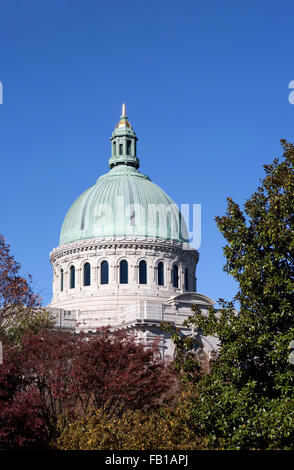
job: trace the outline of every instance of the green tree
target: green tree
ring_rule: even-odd
[[[294,448],[294,383],[293,368],[288,364],[289,343],[294,337],[294,146],[283,140],[284,153],[281,160],[275,159],[272,164],[264,166],[266,175],[257,190],[246,202],[243,210],[229,197],[226,215],[216,218],[217,225],[227,242],[224,251],[226,259],[224,270],[238,282],[240,288],[235,298],[240,304],[239,312],[234,311],[233,304],[220,299],[220,307],[218,311],[211,309],[207,317],[203,317],[196,307],[187,324],[199,328],[204,335],[217,335],[220,342],[218,354],[211,367],[211,373],[201,378],[197,386],[197,396],[194,400],[193,415],[200,433],[208,436],[212,447],[225,448]],[[181,342],[178,335],[176,341]]]

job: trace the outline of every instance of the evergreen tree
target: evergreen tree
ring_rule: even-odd
[[[234,310],[233,303],[221,300],[218,311],[211,309],[206,318],[194,307],[194,314],[186,324],[198,327],[204,335],[218,335],[220,346],[217,355],[211,366],[211,373],[204,376],[197,385],[197,393],[192,411],[198,431],[209,437],[211,447],[223,448],[294,448],[294,370],[288,361],[290,340],[294,338],[294,146],[282,140],[284,151],[282,160],[275,159],[272,164],[264,166],[266,174],[257,190],[246,202],[243,210],[229,197],[226,215],[216,218],[217,225],[227,242],[224,251],[226,262],[224,270],[238,282],[240,288],[235,298],[240,306],[238,313]],[[177,335],[177,342],[181,344],[181,351],[186,340]]]

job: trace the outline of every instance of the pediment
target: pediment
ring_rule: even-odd
[[[170,305],[173,304],[178,304],[182,303],[191,305],[195,304],[199,305],[212,306],[215,304],[215,301],[207,296],[203,294],[195,292],[188,292],[179,294],[171,296],[166,303]]]

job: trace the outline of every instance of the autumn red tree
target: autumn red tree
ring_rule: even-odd
[[[4,236],[0,234],[0,327],[12,317],[21,310],[26,311],[40,308],[41,304],[41,300],[39,296],[33,293],[31,286],[31,276],[27,279],[20,275],[21,266],[10,253],[10,247],[6,242]]]
[[[33,335],[29,334],[23,338],[20,349],[16,353],[15,360],[22,365],[23,374],[27,377],[34,377],[41,396],[51,418],[58,417],[63,410],[84,412],[89,406],[97,408],[105,408],[113,413],[128,409],[140,409],[153,404],[168,391],[174,379],[166,364],[160,360],[156,346],[147,348],[145,344],[137,340],[134,335],[123,331],[112,332],[108,329],[102,328],[95,334],[89,335],[83,334],[77,335],[67,332],[45,330]]]
[[[48,439],[56,436],[56,422],[63,418],[71,418],[93,412],[98,408],[107,414],[120,416],[125,410],[147,409],[159,403],[167,395],[175,380],[168,367],[160,358],[156,347],[147,347],[134,336],[124,331],[113,332],[104,328],[91,335],[82,334],[78,335],[58,330],[41,330],[35,334],[30,333],[22,336],[20,344],[6,347],[6,365],[10,367],[8,376],[4,374],[2,365],[3,380],[0,384],[0,393],[5,394],[7,380],[15,384],[14,391],[0,414],[0,427],[2,415],[10,424],[10,431],[15,425],[15,434],[18,435],[20,429],[24,430],[16,444],[21,447],[25,430],[37,428],[41,423]],[[0,447],[5,445],[5,435],[0,435]],[[43,443],[47,441],[43,435]],[[8,447],[12,444],[8,439]],[[27,439],[29,443],[30,431]],[[1,445],[1,436],[4,441]],[[32,425],[28,425],[32,419]],[[35,441],[30,445],[36,445]],[[19,415],[21,409],[23,414]]]
[[[44,417],[41,400],[38,392],[32,380],[28,380],[28,378],[23,376],[21,368],[17,364],[13,364],[9,359],[4,364],[0,365],[0,449],[35,448],[43,448],[47,446],[49,436]]]
[[[168,393],[175,379],[169,368],[160,358],[156,342],[153,346],[148,347],[142,342],[138,341],[135,335],[124,331],[111,332],[106,329],[100,329],[97,335],[93,335],[84,342],[76,361],[74,370],[75,382],[79,384],[80,393],[87,396],[88,404],[96,408],[102,408],[113,415],[120,414],[127,409],[142,409],[147,408],[157,403]]]

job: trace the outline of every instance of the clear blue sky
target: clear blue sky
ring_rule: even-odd
[[[23,265],[23,273],[32,273],[34,289],[44,298],[44,305],[50,301],[52,276],[49,253],[58,243],[61,224],[68,208],[80,193],[93,184],[100,175],[108,171],[107,162],[110,155],[109,137],[119,117],[123,100],[127,103],[127,112],[139,139],[138,150],[142,172],[146,173],[178,203],[202,203],[202,240],[198,270],[198,291],[217,300],[220,296],[230,300],[236,291],[236,284],[222,269],[225,262],[222,251],[225,241],[217,229],[214,217],[225,213],[227,195],[242,205],[256,188],[263,173],[262,165],[281,154],[280,137],[294,142],[294,106],[288,102],[289,82],[294,79],[293,1],[218,1],[170,1],[42,0],[2,0],[0,22],[0,80],[3,85],[4,102],[0,105],[1,207],[0,233],[4,234],[16,259]]]

